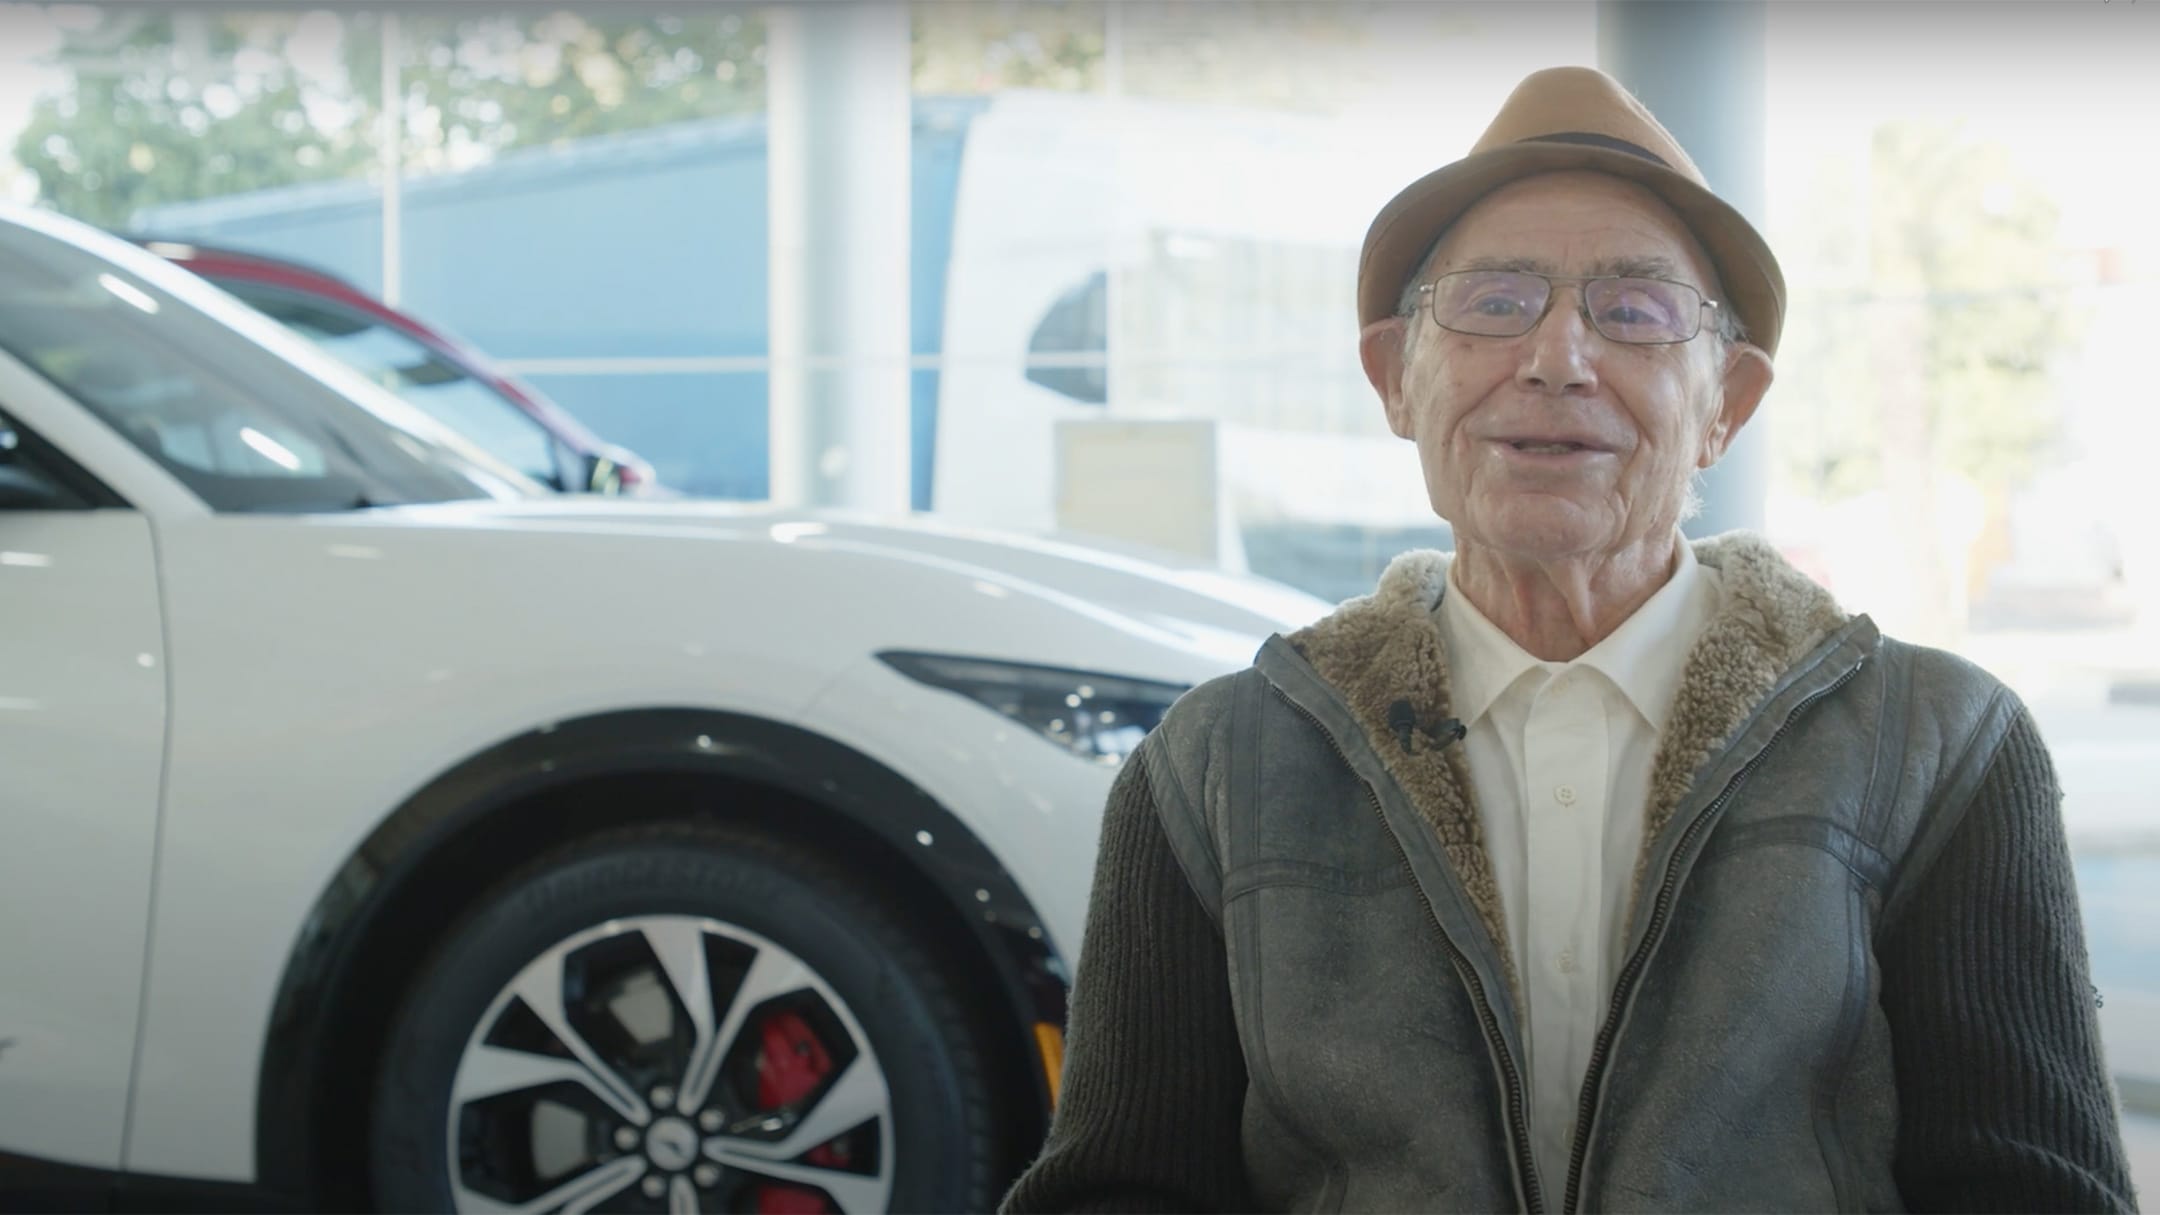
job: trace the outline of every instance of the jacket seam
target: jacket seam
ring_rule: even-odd
[[[1898,919],[1908,898],[1965,820],[1976,792],[1983,783],[2009,733],[2008,724],[1999,720],[2008,689],[1998,686],[1975,718],[1955,761],[1949,767],[1950,779],[1942,780],[1920,813],[1919,828],[1885,887],[1884,909],[1870,937],[1876,940]],[[1991,730],[1994,735],[1982,746],[1980,735]],[[1954,795],[1959,795],[1955,805],[1945,803]]]
[[[1837,1039],[1818,1070],[1815,1082],[1814,1118],[1819,1148],[1838,1209],[1857,1210],[1865,1204],[1858,1163],[1849,1148],[1845,1125],[1847,1099],[1856,1075],[1853,1063],[1866,1027],[1867,1011],[1876,1001],[1870,913],[1882,909],[1884,887],[1895,878],[1897,864],[1883,849],[1896,820],[1895,807],[1906,776],[1902,763],[1887,768],[1889,790],[1882,789],[1886,773],[1884,758],[1893,729],[1908,729],[1912,667],[1911,656],[1899,647],[1888,646],[1877,675],[1877,711],[1867,779],[1855,831],[1848,837],[1852,846],[1863,851],[1875,873],[1860,876],[1864,884],[1848,892],[1847,907],[1851,925],[1845,998],[1842,1002]]]
[[[1855,931],[1848,932],[1848,963],[1837,1034],[1833,1049],[1827,1052],[1814,1080],[1813,1118],[1818,1144],[1838,1211],[1857,1210],[1852,1160],[1844,1145],[1841,1123],[1842,1097],[1861,1030],[1869,989],[1866,945],[1859,927],[1864,911],[1861,887],[1852,887],[1847,890],[1846,906]]]
[[[1890,787],[1885,794],[1878,794],[1878,786],[1884,775],[1883,756],[1891,750],[1889,743],[1893,722],[1902,729],[1907,729],[1912,673],[1911,657],[1901,647],[1884,646],[1885,659],[1880,666],[1878,711],[1867,792],[1861,806],[1860,837],[1879,850],[1886,836],[1894,824],[1895,816],[1891,811],[1902,789],[1905,774],[1902,765],[1894,765],[1890,771]]]
[[[1225,879],[1222,897],[1226,904],[1246,895],[1268,889],[1287,887],[1311,888],[1353,896],[1377,894],[1410,886],[1413,882],[1406,866],[1396,865],[1357,874],[1314,863],[1278,859],[1254,862]]]
[[[1339,1209],[1347,1182],[1345,1166],[1318,1135],[1300,1119],[1276,1077],[1271,1054],[1261,960],[1261,931],[1268,918],[1262,915],[1240,915],[1235,927],[1238,973],[1231,977],[1249,1015],[1239,1019],[1247,1059],[1248,1081],[1269,1108],[1274,1120],[1309,1152],[1326,1174],[1320,1206],[1324,1209]],[[1263,685],[1253,681],[1265,678],[1256,670],[1241,674],[1234,690],[1230,710],[1231,766],[1225,822],[1225,847],[1230,850],[1230,860],[1241,870],[1246,867],[1243,846],[1257,829],[1258,795],[1261,786]]]
[[[1151,800],[1158,820],[1188,887],[1220,931],[1222,927],[1221,865],[1214,854],[1213,843],[1204,827],[1196,828],[1193,821],[1197,812],[1185,787],[1168,756],[1158,756],[1157,750],[1143,746],[1137,753],[1150,780]],[[1156,776],[1160,775],[1169,788],[1157,788]]]
[[[1747,824],[1729,835],[1721,832],[1719,842],[1705,849],[1693,866],[1693,872],[1700,872],[1727,860],[1758,848],[1783,845],[1811,848],[1828,855],[1870,891],[1879,887],[1891,868],[1889,859],[1876,847],[1836,822],[1796,815]],[[1812,833],[1828,833],[1829,839],[1813,838]]]

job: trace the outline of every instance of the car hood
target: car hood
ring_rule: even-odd
[[[471,501],[399,508],[373,513],[435,527],[548,532],[592,538],[613,535],[645,541],[674,537],[686,543],[754,544],[901,562],[943,573],[975,594],[1046,599],[1087,615],[1121,617],[1218,662],[1242,665],[1270,633],[1291,631],[1323,616],[1333,605],[1280,583],[1117,547],[1116,542],[1022,536],[954,526],[926,516],[878,516],[722,502],[615,499],[567,496],[535,500]]]

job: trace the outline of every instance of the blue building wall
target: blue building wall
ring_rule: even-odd
[[[764,357],[767,353],[766,131],[762,115],[698,122],[523,151],[472,171],[406,179],[402,184],[402,307],[501,359]],[[524,377],[604,436],[652,460],[662,480],[689,493],[755,499],[768,495],[768,377],[760,370],[530,375]],[[156,208],[137,216],[135,229],[298,259],[334,271],[372,293],[381,291],[381,192],[362,182],[265,191]],[[911,350],[933,356],[942,349],[946,272],[965,134],[986,100],[925,98],[917,101],[913,137]],[[912,480],[915,507],[929,507],[939,376],[933,369],[911,373]]]

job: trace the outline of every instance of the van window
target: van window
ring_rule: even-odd
[[[1097,271],[1059,296],[1035,328],[1029,342],[1028,380],[1082,403],[1100,405],[1107,404],[1107,272]],[[1038,361],[1037,355],[1054,357]]]

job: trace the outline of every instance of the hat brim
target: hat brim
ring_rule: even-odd
[[[1545,172],[1587,169],[1644,184],[1672,209],[1707,252],[1722,283],[1726,300],[1745,328],[1749,342],[1774,355],[1782,326],[1785,286],[1779,265],[1764,239],[1735,208],[1680,173],[1630,153],[1588,145],[1522,142],[1475,154],[1434,171],[1403,189],[1378,213],[1367,235],[1359,263],[1358,300],[1361,327],[1396,314],[1401,291],[1443,231],[1481,198],[1509,182]]]

